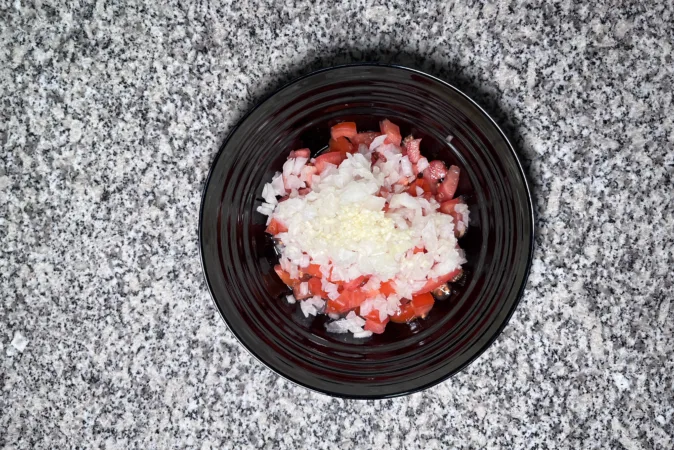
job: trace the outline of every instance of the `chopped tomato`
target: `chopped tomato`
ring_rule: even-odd
[[[352,291],[361,287],[366,281],[367,283],[367,279],[364,275],[343,284],[345,290],[350,290]]]
[[[300,149],[293,151],[290,152],[289,158],[297,158],[301,157],[306,158],[310,158],[310,149],[306,148],[302,148],[304,149]]]
[[[320,266],[315,264],[311,264],[303,271],[314,277],[320,278],[322,277],[322,273],[320,269]]]
[[[367,298],[367,296],[365,292],[359,289],[360,290],[349,291],[345,290],[341,295],[347,294],[349,299],[349,303],[350,309],[354,309],[360,306]]]
[[[431,193],[431,186],[428,180],[424,177],[425,178],[418,178],[409,185],[408,191],[411,196],[416,197],[417,193],[416,187],[420,187],[425,193]]]
[[[438,201],[443,202],[452,199],[454,196],[458,185],[460,173],[460,169],[456,166],[452,165],[447,172],[444,180],[438,188]]]
[[[350,153],[354,153],[356,147],[345,137],[340,137],[336,139],[330,139],[329,143],[329,147],[328,152]]]
[[[384,296],[387,297],[395,293],[396,292],[394,282],[391,280],[381,283],[379,290],[379,293]]]
[[[429,163],[429,167],[424,170],[424,176],[428,175],[429,181],[434,182],[438,182],[445,177],[447,173],[447,169],[443,161],[435,160]]]
[[[462,269],[459,268],[447,274],[437,278],[429,279],[423,287],[415,293],[417,295],[430,292],[445,283],[454,281],[460,277],[462,273]]]
[[[408,157],[411,163],[416,164],[419,160],[421,156],[420,149],[420,145],[421,139],[412,139],[407,142],[405,146]]]
[[[435,300],[433,296],[428,292],[426,293],[420,294],[413,296],[410,303],[414,311],[415,316],[418,317],[424,318],[432,308],[434,304]]]
[[[373,289],[366,292],[366,297],[369,298],[373,298],[379,295],[380,295],[380,290],[376,289]]]
[[[265,232],[272,235],[276,235],[283,232],[287,232],[288,228],[282,223],[273,217],[266,229]]]
[[[399,127],[387,119],[380,122],[380,127],[381,133],[387,135],[386,143],[394,144],[399,146],[401,144],[402,138]]]
[[[351,138],[357,135],[357,128],[355,122],[343,122],[338,124],[331,127],[331,139],[336,140],[341,137]]]
[[[369,331],[375,334],[382,334],[385,330],[386,325],[389,321],[388,317],[382,322],[378,320],[366,319],[366,322],[364,326],[364,330]]]
[[[291,278],[289,273],[283,270],[280,265],[276,265],[274,268],[275,271],[283,283],[290,287],[294,287],[300,283],[300,280],[294,279]]]
[[[455,206],[461,203],[463,199],[460,197],[450,200],[442,202],[439,208],[439,211],[446,214],[452,214],[455,210]]]
[[[328,164],[333,164],[339,166],[346,158],[346,154],[338,152],[328,152],[330,153],[325,153],[315,158],[315,162],[314,164],[319,174],[324,171]]]
[[[315,277],[313,277],[308,280],[309,292],[314,296],[319,296],[323,298],[327,298],[327,293],[324,292],[322,288],[322,283],[320,279]]]
[[[369,147],[372,142],[376,137],[381,134],[377,132],[361,132],[350,138],[351,142],[357,147],[358,145],[363,144]]]
[[[413,252],[414,254],[419,253],[426,253],[425,248],[421,247],[415,247],[413,250]]]
[[[411,302],[407,303],[403,304],[402,303],[399,309],[394,315],[390,316],[390,320],[395,323],[407,323],[415,318],[415,312]]]
[[[328,299],[326,306],[326,312],[331,313],[342,314],[350,310],[350,306],[349,299],[342,295],[341,295],[335,299]]]

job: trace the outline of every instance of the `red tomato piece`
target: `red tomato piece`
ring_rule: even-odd
[[[413,251],[414,254],[419,253],[426,253],[425,248],[421,247],[415,247]]]
[[[272,235],[276,235],[283,232],[287,232],[288,228],[282,223],[273,217],[266,229],[265,232]]]
[[[379,295],[380,295],[380,290],[376,289],[374,289],[366,292],[366,297],[369,298],[373,298]]]
[[[302,149],[300,149],[293,151],[290,152],[289,158],[297,158],[301,157],[306,158],[310,158],[311,154],[310,153],[310,149],[306,148]]]
[[[335,140],[341,137],[351,138],[357,135],[357,128],[355,122],[343,122],[338,124],[331,127],[331,137]]]
[[[344,283],[344,289],[352,291],[357,289],[361,287],[363,284],[367,282],[367,278],[365,276],[361,276],[357,278],[348,282]]]
[[[366,322],[364,326],[364,330],[369,331],[375,334],[382,334],[385,330],[386,325],[389,321],[388,317],[385,321],[381,322],[378,320],[366,319]]]
[[[326,307],[326,313],[332,313],[341,314],[347,312],[351,309],[350,304],[351,298],[350,291],[344,291],[340,296],[335,299],[328,299]]]
[[[429,167],[424,170],[424,176],[428,175],[429,181],[437,183],[440,180],[444,178],[447,173],[447,169],[443,161],[435,160],[429,163]]]
[[[300,280],[294,279],[291,278],[289,273],[283,270],[280,265],[276,265],[274,268],[275,271],[283,283],[290,287],[294,287],[300,283]]]
[[[395,293],[396,292],[395,287],[393,280],[391,280],[381,283],[379,290],[379,293],[384,296],[387,297]]]
[[[354,309],[358,307],[367,299],[367,295],[364,291],[360,290],[350,291],[345,290],[342,294],[349,293],[347,294],[349,301],[349,309]]]
[[[421,188],[425,193],[431,193],[431,186],[428,180],[424,177],[425,178],[418,178],[409,185],[408,192],[412,197],[417,197],[417,187]]]
[[[381,133],[387,135],[386,143],[394,144],[399,146],[401,144],[402,138],[399,127],[387,119],[380,122],[380,127]]]
[[[420,147],[421,139],[412,139],[407,142],[405,146],[408,157],[411,163],[416,164],[419,160],[421,156]]]
[[[452,282],[459,278],[462,274],[462,270],[463,269],[459,268],[452,271],[447,274],[437,278],[429,279],[423,287],[415,293],[417,295],[425,293],[429,293],[438,287],[447,282]]]
[[[325,153],[315,158],[315,162],[314,164],[319,174],[325,170],[327,164],[333,164],[339,166],[346,158],[346,154],[337,152],[328,152],[330,153]]]
[[[354,153],[355,149],[353,144],[345,137],[340,137],[336,139],[330,139],[329,143],[329,147],[328,151],[331,152],[350,153]]]
[[[379,310],[375,309],[373,309],[366,315],[362,315],[360,316],[367,320],[368,319],[376,321],[380,321],[379,318]]]
[[[435,300],[433,296],[428,292],[426,293],[420,294],[413,296],[410,303],[414,311],[415,316],[418,317],[424,318],[432,308],[434,304]]]
[[[357,147],[358,145],[363,144],[369,147],[372,142],[376,137],[381,134],[377,132],[361,132],[350,138],[351,142]]]
[[[452,165],[447,172],[444,180],[438,188],[438,192],[437,197],[440,202],[451,200],[454,196],[458,185],[460,173],[460,169],[456,166]]]
[[[463,198],[459,197],[451,200],[445,201],[440,205],[439,210],[441,212],[446,214],[450,214],[454,213],[455,209],[455,206],[461,203],[462,203],[462,199]]]
[[[415,312],[411,302],[407,302],[409,303],[401,304],[399,310],[394,315],[390,316],[390,320],[395,323],[407,323],[415,318]]]
[[[320,269],[320,266],[315,264],[310,264],[304,271],[313,277],[322,278],[322,273]]]
[[[309,290],[312,296],[319,296],[323,298],[327,298],[327,293],[323,291],[322,287],[322,283],[320,279],[315,277],[311,277],[308,282]]]

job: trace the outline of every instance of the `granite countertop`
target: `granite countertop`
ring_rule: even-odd
[[[8,0],[0,3],[0,448],[228,448],[321,449],[560,448],[671,449],[674,445],[674,274],[674,208],[673,35],[674,7],[670,1],[635,2],[495,2],[320,2],[187,1],[153,2],[126,0],[83,6],[48,0]],[[202,276],[197,243],[197,217],[201,191],[211,160],[232,125],[254,102],[291,77],[331,64],[365,60],[397,62],[425,70],[455,84],[488,109],[515,143],[531,181],[538,220],[534,263],[524,298],[504,333],[480,359],[458,376],[422,393],[384,401],[345,401],[313,393],[281,379],[251,357],[226,328],[210,298]]]

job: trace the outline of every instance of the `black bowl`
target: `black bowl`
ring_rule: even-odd
[[[356,398],[381,398],[413,393],[451,377],[479,356],[498,336],[515,309],[525,285],[533,249],[533,210],[526,180],[514,150],[493,120],[475,103],[451,85],[426,74],[402,67],[375,65],[349,65],[318,71],[288,84],[252,110],[232,131],[215,158],[203,195],[200,216],[200,243],[204,272],[213,299],[232,332],[251,353],[275,372],[300,385],[332,395]],[[273,272],[277,261],[272,242],[264,233],[266,217],[256,212],[263,186],[282,166],[290,150],[308,146],[315,153],[327,144],[330,126],[342,120],[355,120],[360,129],[377,129],[382,118],[388,118],[400,126],[404,137],[409,133],[422,138],[422,152],[429,158],[460,166],[462,175],[458,193],[467,195],[472,222],[461,244],[467,254],[467,282],[450,301],[438,302],[427,318],[411,324],[389,324],[385,333],[364,340],[324,331],[325,317],[305,319],[297,305],[290,305],[283,299],[289,291]]]

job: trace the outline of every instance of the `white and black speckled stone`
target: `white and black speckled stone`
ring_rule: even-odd
[[[581,448],[670,449],[674,446],[673,233],[674,123],[672,113],[674,6],[670,0],[598,3],[592,6],[563,2],[434,3],[417,1],[328,3],[231,1],[152,2],[128,0],[82,5],[78,2],[0,0],[0,445],[9,448],[259,448],[298,449]],[[535,193],[538,228],[535,262],[526,295],[506,331],[482,357],[459,376],[425,392],[394,400],[358,402],[333,399],[292,386],[252,359],[224,327],[203,282],[197,246],[197,215],[201,190],[211,160],[228,130],[253,102],[293,76],[321,66],[368,59],[402,62],[436,74],[458,85],[494,115],[519,148]]]

